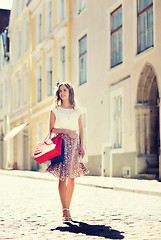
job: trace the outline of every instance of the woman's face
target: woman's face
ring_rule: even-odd
[[[69,90],[65,85],[61,85],[63,86],[60,86],[59,91],[59,95],[62,100],[63,101],[69,98]]]

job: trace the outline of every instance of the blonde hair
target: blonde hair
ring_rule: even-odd
[[[69,102],[72,106],[74,109],[76,105],[75,103],[74,94],[74,89],[72,85],[70,83],[66,82],[63,82],[58,85],[58,90],[56,92],[55,107],[57,107],[61,105],[62,103],[62,99],[60,97],[60,93],[59,95],[60,91],[60,88],[61,86],[65,86],[69,91]]]

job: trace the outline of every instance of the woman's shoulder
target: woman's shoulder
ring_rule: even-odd
[[[82,112],[82,108],[78,106],[74,106],[76,107],[74,108],[78,113],[79,116]]]
[[[55,114],[57,111],[58,109],[59,108],[54,105],[51,105],[49,108],[49,110],[53,112]]]
[[[74,109],[78,111],[81,111],[81,107],[79,106],[75,106]]]

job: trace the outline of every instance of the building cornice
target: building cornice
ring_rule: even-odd
[[[38,103],[35,104],[37,105],[32,106],[31,110],[32,114],[32,115],[36,112],[40,110],[38,109],[43,109],[45,105],[49,104],[48,105],[49,107],[47,107],[49,110],[50,107],[50,106],[53,102],[54,101],[54,97],[53,96],[49,96],[51,97],[48,97],[44,100]]]
[[[17,109],[13,112],[9,114],[10,123],[11,122],[18,120],[23,117],[27,116],[29,113],[29,104],[27,104]]]

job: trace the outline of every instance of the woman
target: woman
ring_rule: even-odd
[[[51,110],[50,117],[50,130],[55,134],[61,134],[63,138],[65,143],[64,150],[64,162],[54,164],[50,164],[50,166],[45,170],[48,172],[59,178],[59,193],[62,206],[63,216],[63,221],[68,221],[72,220],[71,217],[70,211],[69,209],[73,193],[74,187],[75,181],[74,183],[75,178],[88,173],[88,170],[79,159],[84,157],[85,153],[83,145],[83,131],[81,115],[80,110],[75,104],[74,95],[74,89],[70,83],[65,82],[59,84],[58,89],[56,93],[56,106]]]

